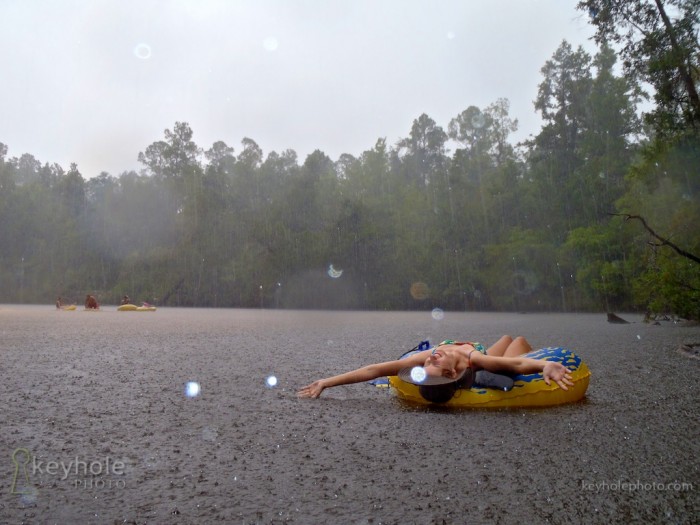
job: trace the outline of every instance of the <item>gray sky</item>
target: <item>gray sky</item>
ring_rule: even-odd
[[[254,139],[266,154],[294,148],[301,162],[317,148],[335,160],[343,153],[361,154],[383,136],[391,144],[409,135],[412,121],[425,112],[446,130],[450,120],[471,105],[483,108],[503,96],[511,101],[510,116],[518,119],[521,127],[513,139],[521,140],[538,131],[541,123],[533,107],[542,67],[564,39],[595,53],[587,16],[574,8],[578,0],[149,0],[0,0],[0,49],[4,50],[0,80],[0,141],[8,146],[10,158],[29,152],[42,162],[57,162],[67,169],[74,161],[86,179],[105,171],[115,176],[128,169],[141,169],[136,156],[180,120],[191,124],[195,142],[205,150],[220,139],[240,153],[243,137]]]

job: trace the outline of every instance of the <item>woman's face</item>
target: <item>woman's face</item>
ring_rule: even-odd
[[[455,364],[456,359],[455,356],[449,353],[445,353],[443,349],[436,347],[427,358],[424,364],[424,368],[427,374],[433,376],[441,376],[451,378],[456,377]]]

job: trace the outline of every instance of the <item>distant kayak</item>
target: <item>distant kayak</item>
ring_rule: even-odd
[[[136,311],[138,307],[136,305],[132,304],[125,304],[120,306],[116,309],[119,311]]]
[[[78,308],[77,307],[76,305],[65,305],[67,306],[62,306],[58,309],[65,311],[74,311]]]
[[[152,312],[156,311],[156,307],[152,306],[137,306],[133,304],[126,304],[118,307],[117,310],[122,312],[131,311],[145,312],[149,311]]]

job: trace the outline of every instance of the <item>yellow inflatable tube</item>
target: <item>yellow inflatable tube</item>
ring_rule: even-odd
[[[510,407],[514,408],[533,407],[545,407],[574,402],[584,397],[588,387],[591,373],[587,365],[573,351],[560,347],[552,347],[534,351],[522,356],[527,358],[559,361],[571,371],[573,385],[565,391],[553,382],[548,386],[544,381],[541,374],[515,375],[513,388],[509,391],[477,387],[457,390],[453,398],[440,406],[464,408],[491,408]],[[396,376],[392,376],[388,378],[390,385],[401,399],[421,404],[431,404],[420,395],[418,386],[402,381]]]
[[[144,306],[140,306],[140,307],[133,304],[124,304],[126,305],[122,305],[117,308],[118,311],[137,311],[141,312],[148,311],[156,311],[156,307],[150,306],[148,307]]]
[[[116,309],[119,311],[135,311],[139,308],[136,305],[132,304],[125,304],[120,306]]]

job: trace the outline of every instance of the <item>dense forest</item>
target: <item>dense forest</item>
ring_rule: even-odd
[[[700,318],[700,134],[698,0],[635,1],[589,0],[578,5],[595,27],[598,50],[594,56],[563,42],[541,69],[542,78],[534,105],[544,125],[524,143],[514,144],[510,138],[519,123],[509,113],[509,100],[499,99],[484,108],[469,106],[442,126],[425,113],[416,117],[406,137],[390,145],[382,138],[358,156],[343,154],[335,161],[318,149],[301,161],[293,150],[264,154],[254,140],[245,137],[237,149],[220,140],[206,150],[196,143],[190,124],[180,121],[137,155],[143,170],[85,179],[75,164],[67,168],[38,161],[31,153],[8,159],[6,145],[0,144],[0,302],[52,303],[58,295],[79,304],[88,292],[107,304],[116,304],[122,295],[161,305],[286,308],[590,311],[633,310]]]

